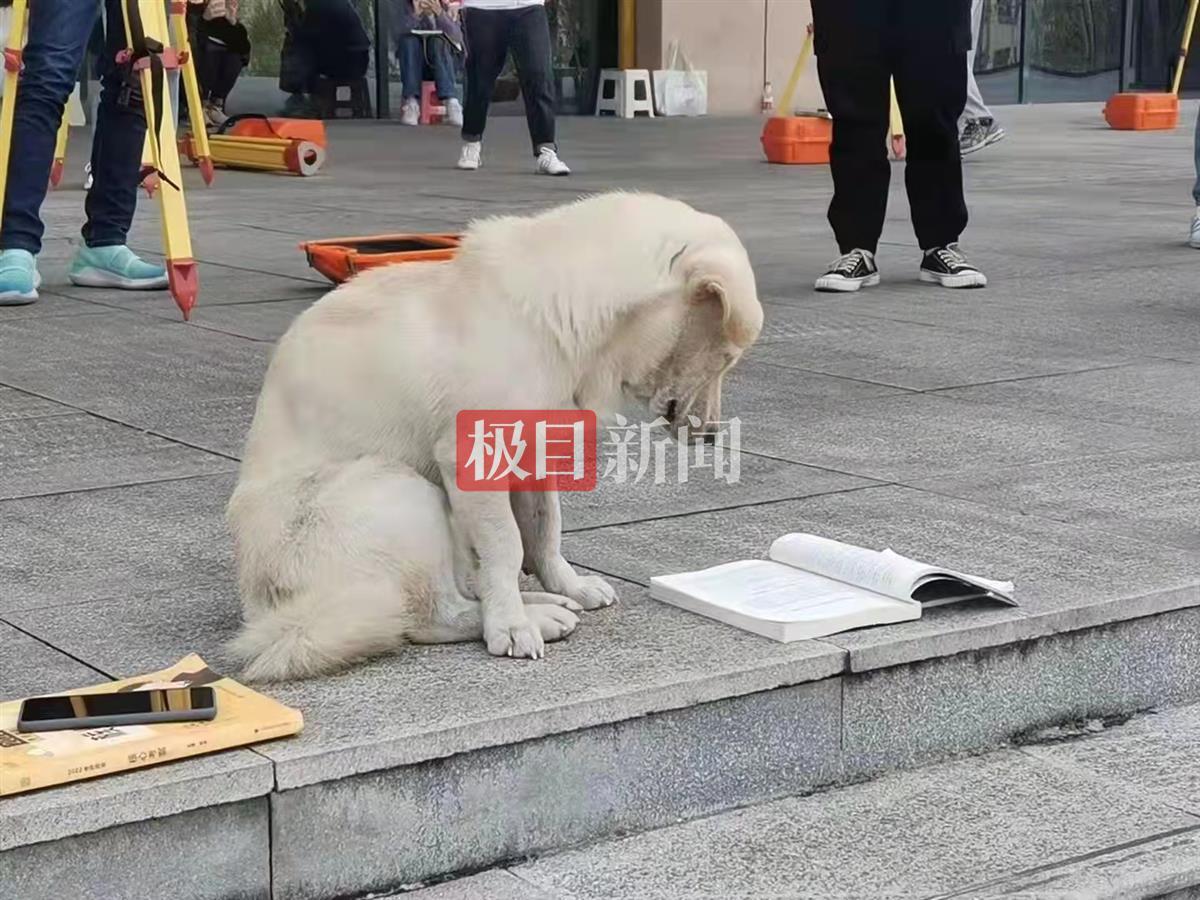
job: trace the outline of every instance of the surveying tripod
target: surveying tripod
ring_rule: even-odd
[[[165,88],[165,72],[190,62],[190,53],[166,46],[167,24],[163,0],[120,0],[125,46],[115,60],[125,71],[126,89],[134,103],[139,98],[147,125],[147,151],[142,175],[156,175],[161,187],[156,191],[160,207],[164,250],[170,291],[186,320],[198,297],[198,273],[192,252],[170,94]],[[13,0],[10,35],[3,53],[5,88],[0,110],[0,214],[2,218],[8,176],[12,136],[29,0]],[[193,66],[186,66],[184,80],[193,117],[203,115],[198,109],[200,97]],[[174,2],[172,13],[179,7],[176,35],[186,49],[185,2]],[[109,29],[119,23],[108,22]]]

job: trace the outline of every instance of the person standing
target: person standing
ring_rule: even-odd
[[[967,55],[967,98],[964,113],[960,120],[960,150],[962,155],[968,155],[1004,139],[1006,131],[997,123],[991,111],[984,101],[975,75],[974,66],[980,39],[983,11],[985,0],[972,0],[971,48]]]
[[[894,80],[907,141],[905,177],[914,229],[923,254],[919,270],[920,280],[951,288],[982,287],[988,282],[982,273],[969,263],[957,243],[967,222],[957,124],[966,99],[966,54],[970,45],[969,0],[813,0],[814,36],[820,82],[833,123],[831,163],[834,191],[828,214],[841,254],[814,286],[821,291],[854,291],[880,282],[875,256],[885,217],[890,176],[887,146],[890,112],[889,78]]]
[[[570,168],[558,157],[555,136],[556,90],[552,66],[552,45],[544,0],[463,0],[462,15],[466,46],[466,99],[462,132],[463,145],[458,163],[460,170],[477,170],[482,163],[482,140],[492,93],[510,50],[517,68],[536,165],[535,171],[540,174],[558,176],[570,175]]]
[[[35,261],[41,250],[44,226],[39,213],[47,191],[58,129],[100,11],[97,0],[40,0],[30,5],[27,40],[14,113],[7,186],[0,237],[0,305],[18,305],[36,302],[41,278]],[[146,125],[140,86],[116,61],[117,52],[126,46],[120,0],[107,0],[107,48],[101,60],[102,86],[91,159],[94,182],[85,199],[86,222],[82,230],[83,242],[70,265],[69,277],[74,285],[139,290],[167,288],[168,279],[165,267],[140,260],[125,244],[135,211]]]

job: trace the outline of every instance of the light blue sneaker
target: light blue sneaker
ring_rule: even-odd
[[[168,275],[163,266],[143,261],[126,246],[122,245],[95,248],[81,247],[76,254],[69,271],[69,280],[76,286],[133,290],[152,290],[165,289],[168,285]]]
[[[26,250],[18,249],[0,250],[0,306],[26,305],[35,302],[38,298],[37,290],[41,282],[36,263],[36,258]]]

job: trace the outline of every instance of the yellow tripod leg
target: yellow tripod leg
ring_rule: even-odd
[[[158,194],[161,215],[164,250],[171,292],[185,319],[189,317],[198,295],[198,280],[197,267],[192,252],[170,94],[164,73],[160,72],[162,110],[156,110],[154,92],[154,74],[148,58],[138,59],[134,53],[135,68],[139,73],[147,127],[147,141],[154,167],[162,175]],[[161,6],[161,0],[123,0],[123,11],[127,42],[132,50],[136,50],[130,19],[130,8],[136,6],[146,37],[163,42],[166,36],[159,26],[162,14],[154,9]],[[155,131],[156,112],[161,112],[161,125],[159,131]]]
[[[804,69],[813,51],[813,34],[810,26],[803,45],[792,71],[776,111],[777,116],[791,116],[793,107],[792,102]]]
[[[890,83],[890,126],[891,148],[896,159],[904,159],[906,154],[906,143],[903,122],[895,89],[894,79]]]
[[[208,140],[199,83],[195,68],[186,21],[186,0],[172,0],[170,7],[171,23],[175,41],[174,45],[180,57],[181,75],[186,95],[195,161],[200,170],[206,184],[211,184],[214,177],[214,167]]]
[[[65,107],[63,117],[57,134],[54,158],[49,180],[52,188],[57,188],[61,181],[64,169],[69,133],[69,113]]]
[[[11,10],[11,29],[3,52],[4,64],[4,92],[0,108],[0,222],[2,219],[9,166],[13,125],[27,14],[27,0],[14,0]]]
[[[1191,37],[1197,15],[1197,9],[1200,4],[1200,0],[1191,0],[1178,59],[1172,85],[1172,93],[1178,95],[1180,88],[1187,57],[1190,45]]]

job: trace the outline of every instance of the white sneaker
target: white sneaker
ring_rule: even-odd
[[[415,126],[419,125],[420,119],[420,105],[418,100],[414,98],[409,98],[404,100],[402,104],[400,121],[403,126]]]
[[[1189,239],[1188,243],[1190,247],[1200,249],[1200,206],[1197,206],[1191,223]]]
[[[558,156],[553,148],[547,146],[541,148],[537,156],[536,173],[554,176],[565,176],[570,174],[570,169]]]
[[[461,127],[463,123],[463,109],[460,101],[456,98],[450,98],[445,101],[445,114],[443,120],[443,124],[457,127]]]
[[[473,142],[464,142],[457,167],[462,170],[467,170],[471,171],[479,169],[481,165],[481,157],[482,145],[480,141]]]

